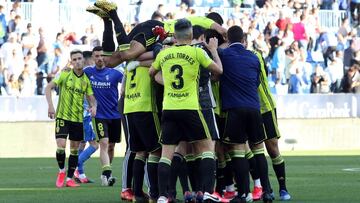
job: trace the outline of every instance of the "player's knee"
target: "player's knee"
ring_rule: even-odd
[[[139,152],[136,152],[136,157],[141,157],[145,159],[147,156],[147,152],[143,151]]]
[[[61,147],[57,147],[57,151],[55,151],[59,154],[64,154],[65,152],[65,148]]]
[[[64,139],[57,139],[56,142],[58,148],[66,148],[66,140]]]
[[[149,162],[154,163],[158,163],[160,159],[160,155],[158,154],[150,153],[148,159]]]
[[[277,149],[279,148],[272,148],[268,149],[267,147],[267,151],[270,157],[273,158],[278,157],[280,154],[279,150]]]
[[[161,154],[162,159],[163,157],[167,159],[171,160],[174,152],[175,151],[175,147],[167,145],[163,145],[162,151]]]
[[[206,140],[202,140],[195,143],[194,142],[195,146],[195,150],[197,153],[201,153],[205,151],[214,151],[214,145],[212,141],[213,140],[207,139]]]
[[[78,156],[78,151],[80,151],[76,148],[77,149],[70,149],[70,155],[77,156]]]
[[[90,144],[96,151],[99,147],[99,143],[95,142],[90,142]]]
[[[151,156],[155,156],[160,157],[161,155],[161,148],[158,149],[150,153]]]
[[[274,158],[280,155],[280,150],[279,152],[278,144],[277,140],[271,139],[267,141],[266,142],[266,148],[268,153],[271,158]]]
[[[187,143],[185,142],[180,142],[178,146],[176,148],[175,152],[180,154],[184,156],[186,154],[187,148]]]
[[[109,143],[107,138],[103,138],[102,140],[101,138],[99,142],[100,146],[101,147],[105,146],[108,147],[109,145]]]
[[[263,143],[256,144],[252,144],[250,145],[251,151],[264,149],[264,143],[262,142]]]
[[[253,155],[259,155],[264,154],[264,148],[257,148],[255,149],[255,148],[251,150],[251,151]]]

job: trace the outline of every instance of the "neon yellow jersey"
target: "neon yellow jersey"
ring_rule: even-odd
[[[221,109],[221,105],[220,90],[220,82],[218,81],[211,83],[212,87],[212,91],[215,99],[216,105],[215,110],[214,108],[214,113],[221,117],[225,117],[225,116]]]
[[[202,27],[205,29],[210,29],[212,24],[215,23],[214,21],[206,17],[200,16],[191,16],[187,17],[184,17],[191,22],[192,26],[193,26],[197,25]],[[170,20],[163,22],[165,31],[169,33],[170,35],[174,33],[175,25],[175,23],[178,21],[176,20]]]
[[[138,67],[130,72],[127,71],[125,72],[126,76],[125,88],[124,107],[124,114],[138,112],[157,112],[156,104],[155,99],[155,95],[153,82],[149,74],[149,67]]]
[[[164,89],[163,110],[200,110],[198,91],[200,65],[206,69],[212,62],[212,61],[206,52],[202,49],[194,46],[186,45],[178,45],[163,50],[159,53],[152,65],[157,70],[161,70],[162,72],[164,83]]]
[[[83,106],[84,102],[84,95],[93,95],[93,91],[88,77],[87,77],[84,72],[81,76],[77,76],[72,70],[70,71],[62,71],[53,81],[59,88],[60,92],[59,97],[56,113],[56,118],[60,118],[68,121],[77,122],[83,122],[83,116],[84,110]]]
[[[274,99],[270,91],[266,72],[265,67],[265,63],[260,53],[255,51],[252,52],[259,58],[261,69],[259,79],[260,77],[260,84],[258,88],[258,92],[260,100],[260,110],[262,114],[275,109],[276,108],[276,104]]]

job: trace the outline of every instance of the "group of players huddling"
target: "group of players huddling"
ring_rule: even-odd
[[[279,134],[276,116],[276,106],[268,86],[266,65],[261,53],[246,46],[246,35],[238,25],[228,29],[222,28],[223,20],[218,13],[210,13],[205,17],[190,17],[160,22],[155,14],[152,19],[138,24],[127,35],[117,13],[117,4],[104,0],[97,0],[94,6],[90,6],[86,10],[102,18],[104,23],[104,30],[102,47],[95,47],[91,55],[96,65],[84,69],[84,52],[75,50],[70,53],[72,68],[64,70],[46,87],[46,95],[49,106],[49,118],[56,118],[56,135],[57,147],[56,158],[60,169],[56,183],[56,187],[63,187],[65,180],[65,148],[68,135],[70,142],[70,152],[66,182],[66,187],[79,187],[74,178],[80,183],[93,182],[85,176],[83,164],[100,145],[100,158],[102,166],[101,185],[112,186],[116,180],[112,175],[111,166],[115,143],[120,141],[121,121],[123,123],[127,144],[127,150],[123,168],[123,188],[120,195],[123,200],[139,202],[176,202],[176,182],[179,177],[182,188],[185,202],[251,202],[258,199],[270,203],[276,198],[269,182],[267,161],[264,152],[264,145],[270,157],[279,185],[279,200],[291,200],[285,184],[285,163],[279,152],[278,143]],[[59,86],[60,92],[56,114],[51,97],[51,88]],[[124,75],[111,67],[127,62]],[[144,173],[147,180],[148,193],[143,192]],[[121,96],[118,109],[119,96],[117,86],[122,81]],[[250,192],[250,180],[249,171],[254,182],[254,190]],[[84,150],[83,140],[89,141],[90,145]],[[118,45],[116,51],[113,37],[114,31]],[[84,107],[86,99],[89,103]]]

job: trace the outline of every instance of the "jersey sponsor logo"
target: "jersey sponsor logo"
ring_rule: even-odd
[[[82,90],[71,86],[66,86],[66,89],[72,92],[73,93],[82,94],[86,93]]]
[[[126,94],[126,98],[129,99],[136,99],[141,97],[141,95],[138,91],[137,93],[130,94]]]
[[[103,82],[95,81],[91,81],[91,84],[93,88],[106,89],[111,87],[111,82]]]
[[[105,78],[108,82],[109,80],[109,75],[106,75]]]
[[[169,97],[178,98],[188,97],[189,95],[189,93],[187,92],[185,93],[168,93],[168,95]]]

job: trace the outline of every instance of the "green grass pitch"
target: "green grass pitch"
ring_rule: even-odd
[[[113,175],[118,177],[117,183],[112,187],[101,187],[99,178],[100,174],[100,165],[98,157],[90,159],[86,165],[86,171],[88,176],[96,181],[96,183],[83,185],[79,188],[71,189],[67,188],[57,189],[55,185],[56,174],[58,170],[55,158],[33,158],[19,159],[21,158],[8,159],[2,158],[0,161],[0,202],[46,202],[55,203],[60,202],[64,203],[77,202],[121,202],[119,194],[121,187],[121,168],[122,158],[115,158],[113,165]],[[335,155],[337,156],[285,156],[287,171],[287,186],[292,196],[291,203],[360,203],[360,156],[353,156],[349,155],[345,156]],[[278,191],[278,187],[272,167],[269,164],[269,171],[270,177],[274,191]],[[278,193],[276,192],[276,198],[278,198]],[[178,195],[179,193],[180,189],[178,186]],[[277,200],[273,202],[281,202]]]

